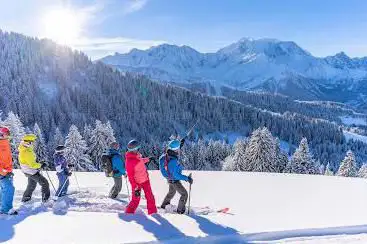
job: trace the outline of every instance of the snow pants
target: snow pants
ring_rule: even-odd
[[[63,172],[59,173],[57,173],[58,181],[59,179],[59,184],[58,188],[56,192],[56,196],[59,197],[65,196],[67,193],[69,185],[69,179],[68,175],[67,175]]]
[[[113,199],[117,198],[118,194],[121,192],[122,186],[122,178],[121,176],[119,177],[113,177],[114,181],[114,184],[110,191],[109,196],[109,197]]]
[[[168,205],[169,205],[171,201],[177,192],[181,195],[177,209],[177,212],[182,214],[185,213],[186,209],[186,205],[188,197],[188,195],[187,191],[181,183],[180,181],[168,181],[169,187],[169,191],[166,196],[161,206],[163,209]]]
[[[150,215],[158,212],[156,207],[155,200],[151,187],[150,182],[149,180],[145,182],[137,185],[132,193],[132,198],[129,204],[126,208],[125,213],[130,214],[135,213],[136,210],[140,202],[141,196],[140,198],[140,193],[141,189],[143,190],[146,198],[147,204],[148,214]]]
[[[0,180],[0,198],[1,204],[0,209],[0,213],[8,213],[13,207],[13,201],[15,189],[13,183],[13,177],[10,175],[4,177],[2,176]]]
[[[23,195],[22,202],[26,202],[32,199],[32,195],[37,185],[37,182],[41,187],[42,197],[42,201],[44,202],[48,200],[50,196],[50,193],[49,184],[46,178],[43,176],[38,172],[39,173],[37,173],[33,175],[25,174],[28,179],[28,184],[26,189]]]

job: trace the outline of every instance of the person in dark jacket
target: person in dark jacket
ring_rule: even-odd
[[[194,180],[190,176],[186,176],[182,174],[182,170],[183,170],[182,166],[179,161],[179,156],[180,150],[184,143],[184,139],[180,140],[182,141],[177,140],[173,140],[168,144],[166,153],[161,156],[159,160],[160,164],[160,170],[163,176],[167,179],[169,186],[169,191],[166,196],[161,206],[164,210],[168,204],[169,205],[171,201],[177,192],[181,195],[177,209],[177,213],[184,214],[186,210],[186,206],[188,195],[187,191],[182,184],[181,181],[186,181],[192,184]]]
[[[110,189],[109,197],[113,199],[117,198],[118,194],[121,192],[122,186],[122,176],[126,177],[126,173],[125,164],[122,157],[119,144],[117,142],[113,142],[112,144],[111,142],[110,148],[107,153],[111,158],[112,163],[112,167],[113,173],[112,171],[112,176],[114,180],[114,184],[111,190]]]
[[[72,173],[70,172],[68,164],[64,155],[64,151],[65,147],[62,145],[60,145],[56,147],[54,155],[54,165],[56,169],[57,175],[59,182],[59,186],[56,192],[55,197],[61,197],[66,195],[68,190],[69,184],[69,177]]]

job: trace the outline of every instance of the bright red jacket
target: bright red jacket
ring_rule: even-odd
[[[133,189],[137,187],[136,186],[141,184],[149,180],[149,177],[148,172],[145,165],[148,161],[149,163],[149,158],[143,158],[141,154],[136,152],[126,152],[125,157],[125,164],[128,177]]]
[[[12,158],[11,147],[9,141],[6,139],[0,139],[0,175],[4,176],[11,172],[12,172],[13,168],[12,163]]]

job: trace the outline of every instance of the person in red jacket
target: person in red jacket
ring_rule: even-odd
[[[125,155],[125,161],[126,169],[129,181],[131,185],[132,193],[132,198],[130,202],[126,208],[125,213],[130,214],[134,214],[139,204],[141,197],[141,190],[143,190],[147,201],[147,207],[149,215],[157,213],[157,208],[155,203],[155,199],[151,187],[149,177],[146,165],[150,160],[149,158],[143,158],[139,152],[140,146],[141,148],[139,141],[133,140],[129,142],[127,147],[128,151]]]

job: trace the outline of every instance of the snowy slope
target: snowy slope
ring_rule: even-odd
[[[162,214],[152,217],[144,215],[144,200],[137,216],[127,216],[123,214],[126,197],[126,190],[121,194],[122,202],[106,199],[105,196],[111,184],[110,179],[106,179],[101,173],[77,173],[82,193],[71,195],[65,201],[66,205],[60,204],[53,209],[40,206],[37,202],[30,206],[28,212],[12,218],[0,217],[0,242],[16,243],[135,243],[161,241],[172,243],[242,243],[248,242],[279,243],[281,239],[286,243],[313,243],[317,240],[321,243],[338,243],[338,239],[345,243],[365,243],[367,230],[366,222],[367,216],[367,185],[364,179],[357,179],[319,176],[229,172],[193,172],[194,182],[192,189],[192,207],[209,206],[213,208],[229,207],[233,215],[221,214],[182,216],[171,214]],[[151,173],[152,183],[157,202],[161,202],[167,189],[167,185],[156,171]],[[17,205],[25,186],[26,178],[17,171],[15,178]],[[74,177],[72,179],[72,192],[77,190]],[[39,189],[35,198],[39,199]],[[339,236],[345,234],[354,234],[350,236]]]

